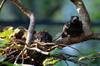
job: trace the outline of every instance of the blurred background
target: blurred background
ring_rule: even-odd
[[[20,0],[22,3],[24,5],[29,9],[34,12],[36,19],[40,20],[43,19],[51,19],[57,21],[66,21],[70,19],[70,16],[77,15],[78,15],[74,6],[70,1],[71,0]],[[15,20],[22,19],[20,20],[25,20],[25,17],[13,4],[8,0],[4,6],[1,12],[0,19],[0,20],[4,20],[6,21],[11,20],[9,21]],[[100,11],[99,13],[100,8],[99,5],[100,7],[100,2],[97,0],[93,1],[89,0],[83,0],[88,11],[90,15],[92,21],[99,21],[100,19]]]
[[[55,33],[56,35],[56,32],[59,32],[59,30],[60,29],[62,29],[63,22],[64,23],[69,21],[71,16],[76,15],[78,15],[74,5],[69,1],[71,0],[21,0],[22,4],[26,6],[24,7],[26,7],[33,12],[34,12],[36,21],[36,24],[43,26],[42,27],[41,29],[37,27],[36,29],[39,30],[44,29],[46,28],[47,30],[47,27],[50,32],[53,30],[57,30],[55,31],[53,31],[54,33],[52,34],[55,35],[53,34]],[[19,9],[10,2],[10,0],[7,0],[7,1],[4,5],[1,11],[0,12],[0,23],[9,22],[4,24],[5,25],[12,25],[16,24],[16,26],[20,26],[18,25],[28,27],[29,21],[27,17],[21,12],[20,11]],[[97,0],[92,0],[94,1],[88,0],[83,0],[86,7],[88,11],[92,22],[93,30],[94,31],[99,31],[100,33],[99,27],[100,29],[99,25],[100,27],[100,11],[99,13],[100,8],[99,5],[100,7],[100,2]],[[50,28],[52,24],[52,27],[54,27],[54,29],[49,28],[49,26]],[[57,26],[57,27],[58,28],[58,27],[59,24],[59,29],[56,28],[55,26]],[[46,24],[45,26],[43,25]]]
[[[63,24],[69,21],[71,16],[78,15],[74,5],[69,1],[71,0],[21,0],[22,4],[26,7],[33,12],[34,12],[36,21],[36,30],[38,31],[42,30],[46,30],[51,33],[54,37],[55,38],[62,30]],[[0,25],[3,26],[11,26],[9,25],[16,27],[20,26],[24,26],[24,27],[28,28],[29,20],[21,11],[20,13],[20,10],[9,1],[11,0],[7,0],[7,1],[4,5],[0,13]],[[83,0],[84,3],[87,9],[91,19],[92,25],[92,31],[96,32],[100,32],[100,1],[98,0]],[[100,51],[100,41],[98,40],[88,40],[90,41],[83,42],[79,44],[75,45],[73,45],[74,47],[78,49],[84,54],[88,54],[92,52],[95,52]],[[73,54],[78,54],[74,49],[67,47],[65,47],[64,49],[64,53],[65,52]],[[79,66],[74,64],[73,64],[69,62],[71,65],[72,66]],[[96,64],[91,64],[93,65],[89,65],[92,66],[100,66]],[[60,65],[58,66],[62,66],[64,65]],[[64,64],[63,61],[62,63]]]

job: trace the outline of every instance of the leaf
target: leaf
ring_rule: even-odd
[[[6,41],[10,41],[9,35],[10,36],[13,32],[13,27],[8,27],[7,29],[5,28],[3,32],[0,32],[0,37],[4,37],[2,38],[6,40]]]
[[[79,58],[78,61],[89,59],[87,57],[83,56]]]
[[[61,49],[59,48],[55,48],[54,50],[50,52],[51,57],[53,55],[57,55],[61,54]]]
[[[51,57],[49,58],[47,58],[47,59],[43,61],[43,66],[45,66],[54,65],[60,61],[61,60]]]
[[[5,53],[3,48],[0,48],[0,56],[1,56]]]
[[[6,56],[0,56],[0,62],[3,62],[6,58]]]
[[[8,62],[0,62],[0,65],[5,66],[14,66],[14,65]]]
[[[2,39],[0,39],[0,47],[2,47],[9,43],[9,41]]]
[[[91,60],[92,58],[97,56],[100,55],[100,53],[98,52],[93,52],[88,55],[79,57],[78,61],[87,60]]]

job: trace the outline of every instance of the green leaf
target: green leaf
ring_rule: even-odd
[[[60,61],[61,60],[51,57],[49,59],[48,57],[45,61],[44,59],[43,66],[47,66],[54,65]]]
[[[51,57],[52,55],[54,55],[52,56],[57,55],[61,54],[61,49],[60,48],[56,48],[50,52]]]
[[[14,65],[8,62],[0,62],[0,65],[2,65],[2,64],[6,66],[14,66]]]
[[[84,56],[79,57],[78,61],[86,60],[89,59],[87,60],[94,58],[92,57],[97,57],[95,56],[100,55],[100,53],[98,52],[93,52],[89,54]]]
[[[9,41],[2,39],[0,39],[0,47],[2,47],[9,43]]]
[[[14,64],[14,66],[22,66],[22,64]]]
[[[2,32],[0,32],[0,37],[4,37],[2,38],[8,41],[10,41],[9,35],[10,36],[13,32],[13,27],[9,27]]]

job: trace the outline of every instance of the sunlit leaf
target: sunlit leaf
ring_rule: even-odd
[[[8,40],[0,39],[0,47],[2,47],[6,45],[6,44],[10,42]]]
[[[89,59],[85,56],[83,56],[79,58],[78,61]]]
[[[0,48],[0,55],[1,57],[4,53],[4,49],[2,48]]]
[[[8,27],[6,30],[5,28],[3,32],[0,32],[0,37],[6,40],[6,41],[10,41],[9,35],[10,36],[13,32],[13,27]]]
[[[46,58],[48,59],[44,60],[43,65],[44,66],[54,65],[60,61],[59,59],[56,59],[52,57],[50,58]]]

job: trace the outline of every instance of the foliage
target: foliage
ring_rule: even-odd
[[[5,46],[9,41],[8,40],[0,39],[0,46]]]
[[[7,27],[2,31],[4,32],[0,32],[0,37],[4,39],[4,41],[8,42],[10,41],[10,36],[14,31],[13,32],[13,27]],[[4,43],[5,43],[6,42],[4,42]]]
[[[22,41],[17,41],[15,40],[19,40],[14,38],[16,33],[17,35],[19,31],[20,32],[22,29],[23,28],[19,29],[20,28],[13,29],[13,27],[6,27],[8,28],[4,28],[2,32],[0,32],[0,62],[1,64],[5,64],[9,66],[14,66],[10,63],[15,61],[13,57],[12,56],[13,54],[15,58],[23,48],[25,44],[24,43],[22,39],[20,40]],[[43,64],[44,66],[48,66],[52,65],[53,66],[59,64],[59,62],[63,62],[62,61],[66,64],[69,65],[67,62],[69,61],[74,63],[77,64],[86,65],[90,65],[92,66],[93,64],[98,65],[100,60],[100,52],[93,52],[86,55],[77,55],[77,56],[64,53],[63,53],[61,48],[55,48],[54,50],[50,51],[49,56],[45,59],[43,60]],[[24,52],[22,56],[23,58],[24,60],[31,59],[38,57],[36,54],[39,54],[34,51],[27,51],[29,52]],[[18,61],[19,63],[20,59],[23,59],[21,58],[20,57]],[[30,58],[27,57],[31,56],[30,57]],[[6,59],[6,63],[5,61]],[[19,64],[18,66],[20,66]],[[25,33],[26,35],[26,32]],[[9,58],[10,57],[12,58]]]
[[[89,62],[88,63],[89,66],[98,65],[100,64],[99,62],[100,60],[100,52],[93,52],[89,54],[84,56],[80,56],[78,60],[79,61]]]
[[[9,54],[9,53],[13,53],[12,52],[22,48],[23,47],[18,45],[20,44],[15,43],[15,45],[12,44],[14,43],[11,44],[13,36],[12,38],[12,36],[16,34],[17,33],[19,33],[17,32],[21,30],[17,29],[19,28],[13,29],[13,27],[5,27],[1,33],[0,31],[0,60],[1,64],[5,64],[9,66],[14,66],[8,62],[3,62],[7,57]]]
[[[43,63],[43,66],[47,66],[54,65],[60,61],[60,60],[53,57],[49,57],[51,58],[47,58]]]
[[[0,62],[0,65],[3,66],[14,66],[14,65],[8,62]]]
[[[100,63],[99,64],[100,58],[100,52],[92,52],[88,54],[84,55],[79,55],[77,56],[64,53],[62,53],[61,49],[57,48],[56,49],[50,52],[51,56],[52,57],[50,57],[45,60],[44,60],[43,64],[44,66],[48,66],[52,65],[55,66],[53,65],[57,66],[55,65],[60,66],[56,64],[60,63],[58,62],[63,62],[67,65],[70,66],[68,62],[67,64],[68,60],[70,62],[72,62],[76,64],[86,66],[90,66],[99,65]]]

